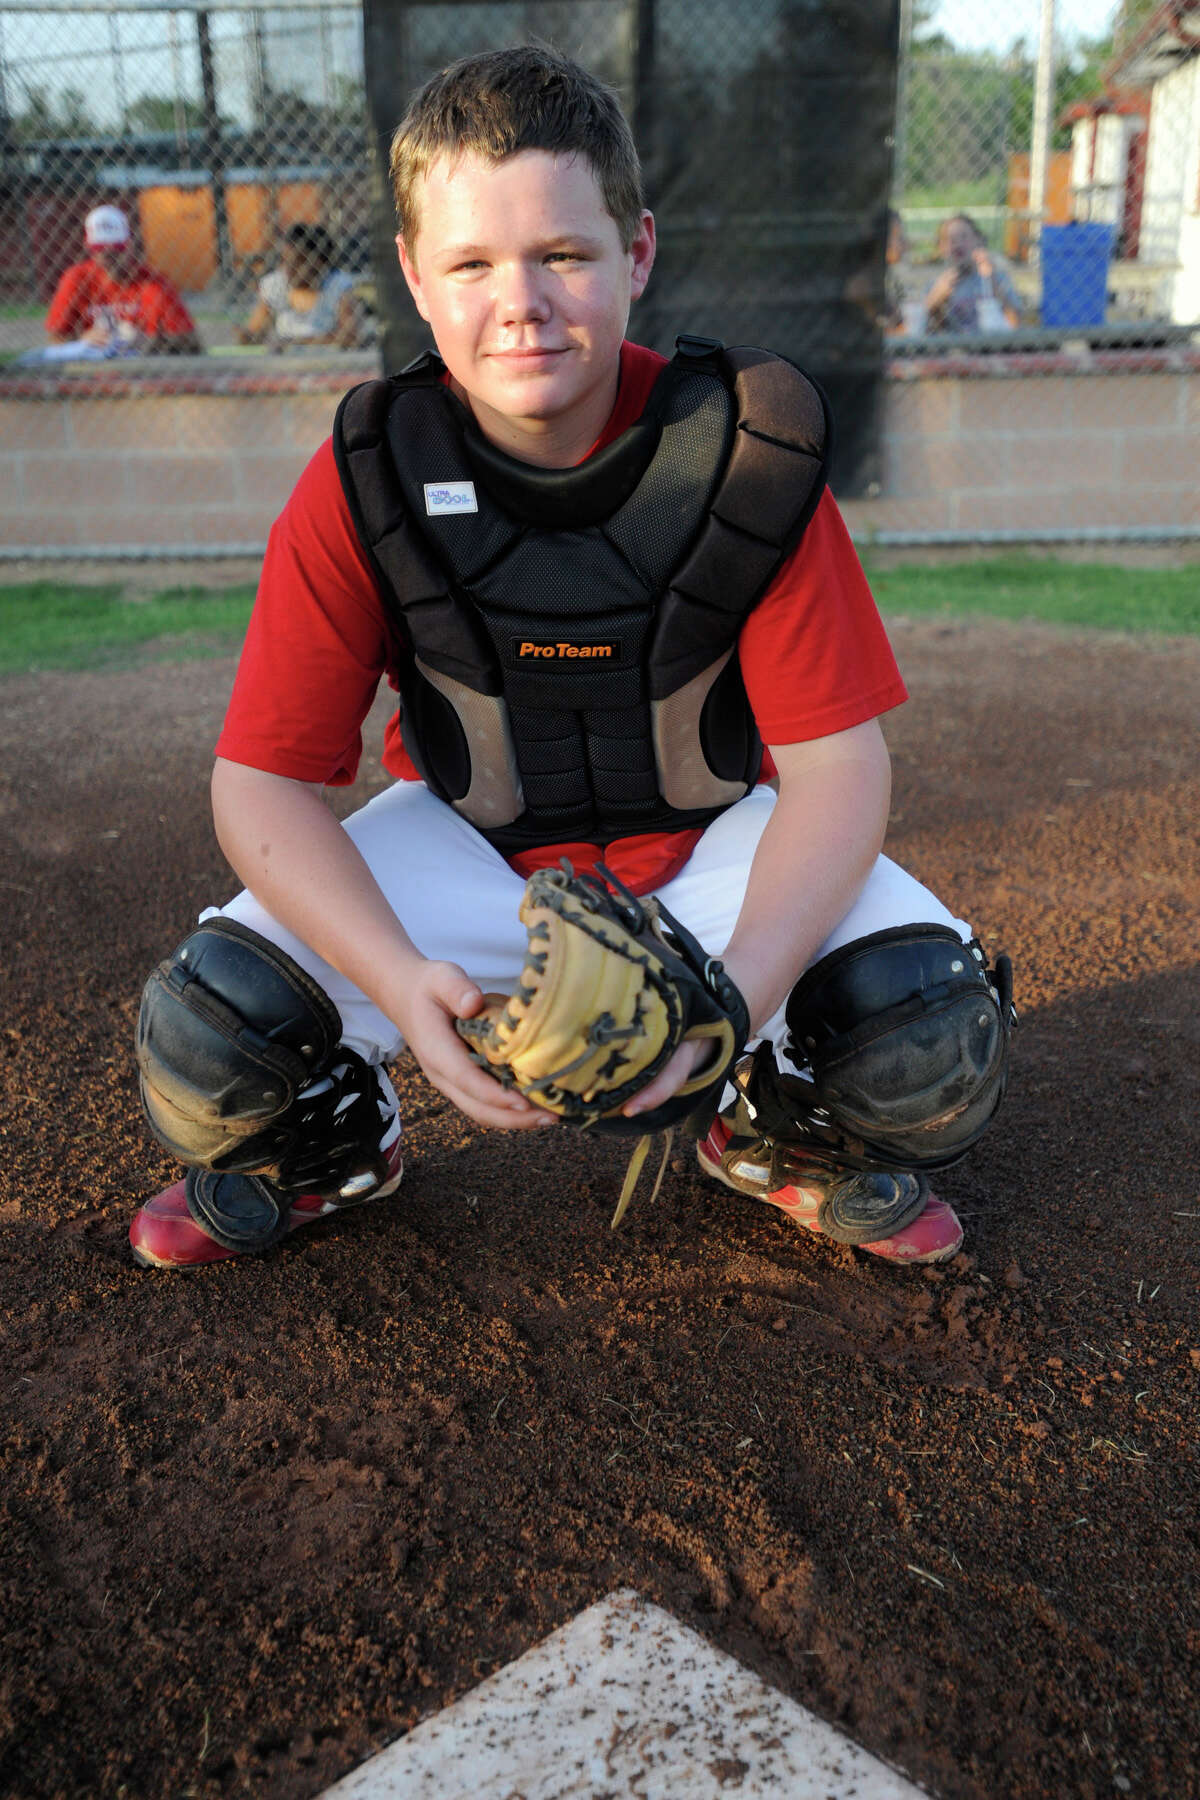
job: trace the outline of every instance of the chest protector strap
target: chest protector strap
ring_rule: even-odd
[[[399,377],[355,387],[339,407],[332,442],[348,504],[400,644],[401,727],[406,750],[433,791],[460,810],[504,855],[555,842],[594,841],[706,824],[753,786],[763,754],[735,656],[740,626],[802,536],[824,488],[827,421],[821,394],[795,366],[767,352],[682,337],[639,420],[614,443],[576,468],[546,470],[510,458],[486,440],[444,383],[441,361],[428,355]]]

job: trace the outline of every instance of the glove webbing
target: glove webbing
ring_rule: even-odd
[[[648,1133],[639,1139],[631,1156],[610,1228],[614,1230],[618,1227],[633,1197],[654,1133]],[[683,1041],[695,1041],[705,1038],[719,1038],[718,1055],[727,1058],[731,1055],[735,1040],[733,1028],[728,1019],[697,1025]],[[713,1058],[710,1054],[676,1092],[684,1096],[711,1086],[712,1077],[708,1070]],[[667,1127],[659,1168],[650,1197],[650,1204],[654,1202],[661,1188],[674,1138],[676,1127]]]

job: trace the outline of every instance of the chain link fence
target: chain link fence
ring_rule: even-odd
[[[334,394],[379,365],[383,321],[372,261],[372,197],[376,192],[359,7],[297,0],[285,8],[225,4],[0,0],[0,391],[49,378],[102,408],[119,390],[84,378],[119,373],[121,402],[161,391],[164,369],[252,392],[249,373],[286,368],[288,384]],[[842,301],[862,309],[890,367],[934,356],[1186,346],[1200,320],[1200,0],[1014,0],[990,9],[973,0],[896,0],[897,76],[890,215],[880,206],[870,219],[871,264],[843,283]],[[456,56],[538,35],[577,56],[618,89],[633,119],[666,234],[686,194],[687,226],[674,250],[689,314],[657,325],[700,330],[753,289],[767,316],[788,297],[786,270],[772,290],[772,250],[804,197],[809,231],[823,148],[794,106],[794,73],[829,18],[825,0],[736,0],[700,15],[683,0],[570,0],[496,4],[455,2],[404,7],[395,54],[410,87]],[[726,255],[704,219],[704,186],[733,170],[744,194],[745,245]],[[131,242],[88,252],[84,221],[97,208],[117,209]],[[112,289],[149,271],[158,283],[149,319]],[[112,280],[91,290],[73,270],[90,257],[108,265]],[[654,46],[655,83],[638,80],[648,43]],[[224,501],[232,531],[240,493]],[[282,453],[294,416],[279,426]]]
[[[1200,7],[1136,0],[1108,6],[1017,0],[989,10],[973,0],[905,1],[894,182],[893,329],[902,336],[1087,333],[1094,344],[1182,337],[1200,320],[1200,269],[1195,241],[1200,134]]]
[[[258,300],[261,281],[279,266],[281,247],[298,225],[327,232],[335,265],[369,293],[369,214],[360,12],[357,6],[290,6],[287,10],[115,7],[0,10],[0,131],[4,136],[0,205],[0,348],[8,357],[41,344],[43,323],[65,271],[86,257],[85,218],[94,207],[116,207],[128,220],[133,252],[177,291],[207,354],[229,355]],[[361,340],[369,342],[369,320],[363,318]]]

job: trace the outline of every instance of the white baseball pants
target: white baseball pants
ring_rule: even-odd
[[[483,991],[511,992],[520,978],[528,940],[517,911],[526,883],[467,821],[420,783],[398,781],[344,822],[413,943],[427,958],[458,963]],[[752,858],[776,799],[772,789],[761,785],[711,824],[682,871],[656,891],[662,902],[712,955],[721,955],[739,914]],[[397,1027],[356,987],[275,920],[246,890],[223,907],[206,909],[201,919],[220,914],[242,923],[285,950],[330,995],[343,1020],[343,1041],[374,1065],[391,1061],[404,1045]],[[880,856],[858,898],[819,951],[816,960],[845,943],[889,927],[921,922],[947,925],[968,942],[970,925],[953,917],[937,898],[887,857]],[[761,1033],[780,1050],[786,1038],[783,1006]]]

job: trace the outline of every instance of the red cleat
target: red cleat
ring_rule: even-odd
[[[132,1220],[129,1236],[134,1259],[144,1267],[179,1269],[197,1267],[234,1258],[247,1253],[218,1244],[192,1217],[186,1197],[186,1180],[180,1180],[145,1203]],[[345,1201],[340,1205],[317,1193],[304,1193],[292,1197],[285,1234],[341,1211],[349,1210]],[[358,1205],[388,1196],[398,1188],[402,1177],[401,1124],[397,1115],[379,1148],[387,1161],[388,1176]]]
[[[718,1115],[706,1139],[697,1145],[698,1159],[704,1172],[739,1192],[748,1193],[778,1208],[796,1225],[825,1236],[819,1213],[828,1202],[831,1183],[827,1173],[815,1166],[807,1177],[766,1192],[770,1159],[769,1148],[752,1139],[741,1140],[745,1151],[732,1158],[728,1150],[733,1135],[725,1121]],[[961,1224],[950,1205],[934,1196],[922,1185],[913,1189],[915,1216],[887,1236],[868,1241],[858,1240],[856,1247],[897,1263],[930,1264],[945,1261],[956,1253],[964,1240]]]

